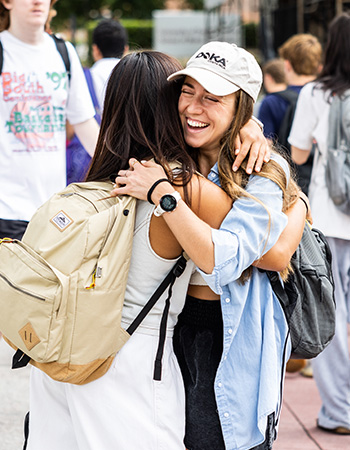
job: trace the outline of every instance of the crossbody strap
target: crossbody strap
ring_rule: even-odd
[[[167,288],[169,286],[168,296],[166,300],[160,324],[158,348],[154,365],[154,369],[153,380],[161,381],[162,359],[166,335],[167,322],[170,305],[170,301],[172,294],[172,288],[177,278],[184,272],[187,261],[185,257],[181,256],[177,261],[171,270],[157,289],[135,319],[126,330],[131,336],[156,303],[160,297]]]

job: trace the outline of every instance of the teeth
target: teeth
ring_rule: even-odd
[[[208,126],[208,124],[201,122],[196,121],[189,119],[187,119],[187,121],[188,125],[192,127],[203,128]]]

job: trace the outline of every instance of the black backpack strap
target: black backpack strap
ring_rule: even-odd
[[[2,74],[3,62],[3,47],[1,41],[0,42],[0,75]]]
[[[286,90],[278,92],[272,93],[275,95],[285,100],[289,103],[295,102],[297,100],[299,93],[294,90],[290,89],[286,89]]]
[[[23,367],[27,366],[31,358],[22,351],[23,350],[18,349],[17,350],[12,359],[12,369],[22,368]]]
[[[51,35],[52,39],[53,38],[56,45],[57,49],[61,56],[65,65],[66,70],[68,77],[69,82],[71,77],[70,65],[70,61],[67,48],[65,43],[64,40],[54,35]],[[0,75],[2,74],[3,64],[3,47],[1,41],[0,42]]]
[[[271,287],[272,285],[273,290],[280,301],[282,300],[284,304],[287,304],[288,300],[288,298],[283,286],[280,281],[278,273],[273,271],[267,271],[264,271],[267,275],[270,281]]]
[[[67,47],[65,41],[62,39],[53,34],[51,35],[50,35],[53,39],[56,45],[57,50],[60,54],[64,63],[68,77],[69,82],[71,78],[71,66]]]
[[[154,293],[135,319],[126,330],[131,336],[156,303],[160,297],[169,285],[169,290],[162,316],[160,326],[158,350],[157,351],[154,367],[154,374],[153,379],[158,381],[161,380],[161,372],[162,364],[161,362],[165,343],[167,322],[170,305],[170,301],[172,294],[172,288],[177,278],[184,272],[187,261],[185,257],[181,256],[177,261],[174,266]]]

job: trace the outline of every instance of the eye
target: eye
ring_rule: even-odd
[[[217,99],[217,98],[209,96],[206,96],[205,99],[206,100],[216,103],[220,101]]]
[[[182,88],[184,89],[181,90],[181,94],[184,95],[188,95],[186,96],[193,95],[193,93],[187,89]]]

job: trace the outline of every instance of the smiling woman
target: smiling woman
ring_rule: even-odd
[[[234,93],[224,96],[217,96],[205,90],[197,81],[190,77],[186,77],[181,92],[178,105],[179,113],[183,128],[184,136],[187,144],[194,148],[201,148],[201,152],[214,152],[215,162],[217,158],[217,150],[220,144],[223,135],[231,123],[235,112],[235,108],[236,94]]]

